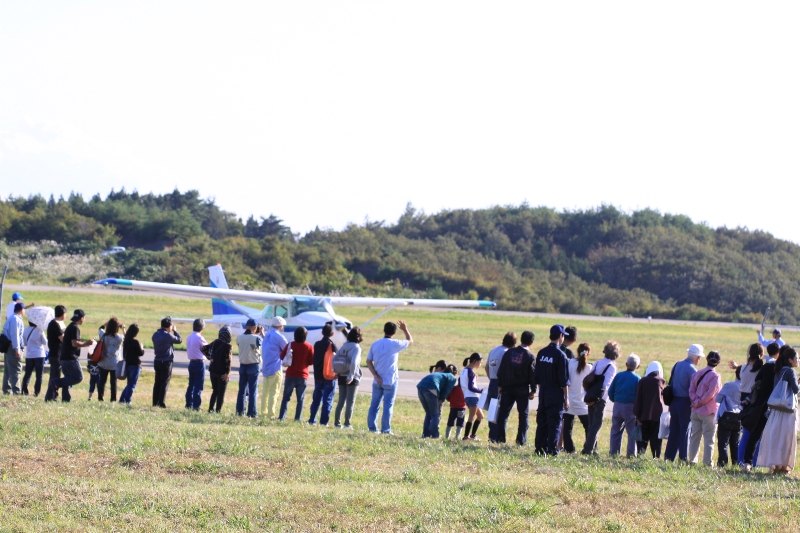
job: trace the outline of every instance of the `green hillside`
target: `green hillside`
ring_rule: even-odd
[[[76,193],[61,199],[37,197],[0,200],[0,259],[10,264],[10,280],[78,284],[108,275],[167,282],[206,284],[206,265],[223,263],[231,284],[243,288],[271,289],[273,283],[283,290],[308,287],[321,294],[488,298],[504,309],[617,316],[626,315],[705,320],[757,321],[769,304],[777,321],[796,324],[800,315],[800,247],[762,232],[744,229],[712,228],[679,215],[664,214],[648,209],[627,214],[607,204],[591,210],[559,212],[547,207],[509,206],[480,210],[451,210],[428,215],[409,206],[397,222],[369,222],[337,231],[316,229],[301,237],[275,217],[243,220],[193,191],[158,195],[119,191],[86,200]],[[126,253],[102,257],[98,252],[117,244],[130,248]]]

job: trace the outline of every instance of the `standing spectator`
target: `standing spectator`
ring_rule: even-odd
[[[338,383],[339,395],[335,415],[335,427],[342,427],[345,429],[353,429],[351,424],[352,414],[360,380],[362,376],[362,371],[360,367],[362,351],[360,345],[363,339],[361,329],[356,326],[349,331],[347,337],[347,341],[340,349],[338,353],[340,357],[345,356],[349,361],[349,369],[347,374],[338,374]],[[344,420],[344,426],[340,425],[343,406],[345,411]]]
[[[110,374],[110,388],[111,396],[110,401],[114,403],[117,399],[117,390],[116,365],[122,357],[122,345],[124,340],[125,326],[121,324],[116,317],[111,317],[107,323],[101,328],[100,333],[103,337],[103,354],[101,359],[97,366],[99,370],[99,381],[97,386],[98,396],[98,401],[103,401],[104,397],[105,386]]]
[[[729,361],[729,367],[734,370],[739,370],[741,395],[736,404],[740,403],[751,397],[755,383],[755,379],[758,372],[765,362],[762,361],[764,350],[761,344],[757,343],[752,343],[748,349],[748,355],[746,363],[740,367],[733,361]]]
[[[398,320],[397,324],[388,321],[384,326],[384,338],[378,340],[371,345],[367,358],[367,366],[373,376],[372,395],[371,403],[368,411],[367,422],[369,431],[377,434],[377,417],[382,402],[383,408],[381,423],[381,433],[391,434],[391,420],[398,387],[398,370],[399,352],[404,350],[414,343],[408,328],[404,321]],[[405,340],[397,340],[393,338],[399,328],[405,334]]]
[[[659,362],[653,361],[648,366],[645,372],[645,377],[640,380],[638,384],[634,404],[634,413],[637,422],[642,428],[642,446],[638,453],[646,451],[647,445],[650,445],[652,456],[657,459],[661,457],[662,441],[659,436],[661,414],[664,412],[663,393],[666,383],[663,377],[663,367]]]
[[[419,399],[425,412],[423,428],[422,438],[428,438],[439,439],[439,427],[441,408],[442,404],[456,384],[457,380],[455,376],[458,370],[453,366],[451,371],[444,370],[431,373],[424,377],[417,385]]]
[[[785,342],[781,337],[781,332],[778,328],[773,329],[772,334],[772,339],[768,340],[765,339],[762,332],[760,328],[756,330],[758,334],[758,341],[762,346],[766,347],[770,344],[775,343],[777,344],[779,348],[784,346]]]
[[[254,419],[257,415],[258,379],[261,366],[263,329],[251,318],[247,320],[245,332],[239,335],[236,340],[239,352],[239,386],[236,405],[236,413],[240,416],[245,415],[245,405],[247,396],[247,416]]]
[[[507,351],[515,346],[517,341],[517,337],[515,333],[509,331],[504,336],[501,345],[494,348],[489,352],[485,366],[486,375],[489,379],[489,383],[487,397],[487,401],[498,398],[498,381],[497,374],[504,355]],[[488,422],[489,430],[489,442],[498,442],[498,425],[494,422]]]
[[[48,393],[54,389],[50,389],[50,381],[61,378],[61,370],[59,357],[61,352],[64,332],[66,327],[64,323],[66,312],[66,307],[62,305],[57,305],[54,310],[55,316],[47,326],[48,352],[48,359],[50,366],[50,372],[47,390],[45,397],[45,401],[53,401],[57,399],[57,389],[55,389],[56,396],[52,397],[48,397]]]
[[[702,344],[692,344],[687,351],[687,358],[675,364],[671,374],[669,383],[673,391],[673,399],[669,407],[670,417],[670,430],[665,453],[665,460],[673,461],[678,454],[680,459],[686,461],[688,448],[688,433],[692,411],[691,406],[692,402],[689,393],[692,377],[697,371],[696,365],[704,354]]]
[[[529,411],[529,403],[536,391],[536,383],[534,373],[536,359],[529,348],[535,337],[533,332],[527,330],[522,332],[520,339],[520,346],[509,348],[504,354],[497,372],[499,400],[498,411],[496,417],[497,430],[495,442],[506,443],[506,436],[507,422],[512,408],[516,403],[519,419],[516,443],[521,446],[527,442],[527,438]]]
[[[564,411],[569,409],[569,386],[568,359],[560,347],[564,342],[566,332],[562,324],[556,324],[550,328],[550,344],[541,350],[537,354],[534,372],[535,381],[539,392],[539,402],[537,412],[537,425],[535,441],[535,450],[538,455],[557,455],[563,419]]]
[[[8,305],[6,311],[6,320],[12,316],[16,313],[15,308],[17,304],[22,305],[23,310],[29,308],[34,307],[36,303],[32,302],[27,305],[23,304],[22,302],[24,299],[19,292],[14,292],[12,295],[12,301]]]
[[[797,445],[797,415],[796,408],[792,411],[770,408],[769,416],[763,432],[757,465],[770,468],[773,473],[782,472],[788,473],[794,468]],[[788,385],[788,392],[795,395],[800,392],[795,369],[798,365],[798,353],[792,348],[787,346],[782,348],[775,366],[775,372],[774,387],[784,380]]]
[[[310,366],[314,364],[315,355],[313,346],[306,341],[307,337],[307,329],[301,326],[294,331],[294,340],[290,345],[289,349],[292,354],[292,361],[286,370],[283,397],[280,409],[279,420],[285,420],[292,393],[296,391],[296,402],[295,421],[300,422],[304,403],[304,398]]]
[[[568,326],[564,328],[565,333],[563,343],[559,347],[565,354],[568,360],[574,359],[575,355],[571,348],[577,340],[577,336],[578,334],[576,326]]]
[[[214,412],[219,413],[222,407],[226,390],[230,375],[232,348],[232,335],[231,330],[227,325],[219,329],[218,338],[206,347],[211,361],[209,365],[209,373],[212,386],[212,392],[209,405],[209,413]]]
[[[61,394],[62,402],[71,402],[71,387],[83,381],[83,374],[79,363],[80,349],[94,345],[94,340],[80,341],[81,334],[79,326],[84,323],[86,315],[82,309],[75,309],[70,324],[64,332],[60,360],[61,370],[63,377],[51,380],[47,397],[56,398],[59,387],[63,389]]]
[[[17,395],[21,392],[19,384],[19,376],[21,369],[21,357],[25,346],[24,339],[24,332],[25,328],[23,320],[25,313],[25,306],[21,303],[16,303],[4,326],[3,333],[11,340],[11,344],[4,356],[4,370],[2,390],[4,395],[12,394]]]
[[[777,342],[773,342],[768,345],[766,349],[767,353],[767,357],[765,359],[765,363],[775,363],[780,352],[781,346]]]
[[[187,358],[189,359],[188,368],[188,385],[185,397],[185,409],[199,410],[202,403],[202,392],[204,388],[204,384],[206,368],[206,359],[201,349],[208,344],[202,335],[205,325],[203,318],[198,318],[193,321],[193,332],[187,336],[186,343]]]
[[[575,417],[577,416],[586,433],[588,426],[588,407],[584,401],[583,379],[592,371],[593,365],[587,361],[591,355],[591,348],[589,344],[583,343],[578,346],[578,356],[568,360],[569,384],[569,407],[563,416],[563,432],[564,450],[571,454],[577,452],[572,437]]]
[[[611,384],[609,391],[609,399],[613,402],[612,423],[610,437],[610,455],[616,455],[620,454],[623,432],[627,432],[628,437],[626,453],[627,458],[636,457],[637,453],[637,441],[632,438],[634,428],[636,424],[636,417],[634,413],[634,405],[640,377],[634,372],[640,367],[640,359],[638,355],[630,354],[626,361],[626,371],[617,374]]]
[[[171,317],[167,317],[161,320],[161,328],[153,334],[152,339],[154,350],[154,361],[155,379],[153,389],[153,407],[166,408],[165,401],[172,374],[172,369],[174,358],[174,345],[180,344],[182,340],[180,333],[176,331],[172,322]]]
[[[333,325],[327,322],[322,329],[322,339],[313,345],[313,359],[314,387],[310,409],[310,415],[308,423],[312,425],[316,424],[317,413],[321,403],[320,425],[327,426],[332,408],[336,385],[336,376],[331,379],[326,379],[325,372],[325,360],[328,350],[332,350],[330,354],[335,355],[338,349],[331,339],[334,333]]]
[[[749,471],[757,459],[756,448],[761,438],[767,422],[767,403],[770,396],[773,391],[776,374],[776,361],[768,359],[757,374],[753,395],[742,403],[751,405],[747,408],[750,413],[742,418],[743,428],[749,432],[746,444],[740,443],[740,450],[743,446],[744,450],[741,462],[745,470]],[[768,351],[774,344],[768,346]]]
[[[478,353],[474,353],[469,357],[464,359],[463,364],[464,368],[461,373],[460,378],[460,385],[465,397],[465,402],[469,411],[469,417],[465,427],[465,434],[462,440],[470,440],[477,441],[476,434],[483,416],[482,410],[478,407],[479,397],[484,391],[476,386],[476,375],[475,371],[480,367],[482,360],[482,356]]]
[[[287,348],[288,342],[282,333],[287,322],[282,317],[273,317],[272,326],[263,339],[262,352],[262,358],[263,394],[261,398],[261,410],[265,417],[276,418],[278,413],[278,398],[280,394],[283,377],[281,362],[284,352]]]
[[[593,454],[597,454],[597,438],[602,426],[605,407],[609,398],[608,393],[611,384],[617,372],[616,360],[619,356],[621,348],[619,344],[615,341],[608,341],[603,349],[604,358],[595,363],[592,370],[592,374],[603,377],[602,393],[599,400],[591,403],[587,403],[589,420],[586,439],[583,449],[581,453],[585,455]]]
[[[692,377],[689,391],[691,403],[691,423],[689,445],[689,461],[692,465],[697,463],[701,436],[703,437],[704,445],[703,463],[708,466],[712,466],[712,457],[714,450],[716,431],[716,414],[719,407],[715,400],[722,387],[721,378],[715,369],[721,360],[720,353],[711,350],[706,357],[707,363],[707,368],[697,372]]]
[[[725,420],[721,420],[725,413],[729,412],[738,415],[741,396],[741,377],[742,366],[735,369],[735,380],[725,383],[715,399],[719,407],[716,414],[718,449],[718,456],[717,467],[725,467],[728,463],[728,450],[730,446],[731,463],[737,463],[741,429],[740,421],[736,420],[735,427],[726,426]]]
[[[47,347],[47,338],[42,328],[35,324],[29,321],[29,326],[25,330],[23,335],[26,348],[25,372],[22,380],[21,393],[29,396],[28,385],[32,374],[35,373],[34,396],[38,396],[40,392],[42,383],[43,366]]]
[[[137,338],[140,328],[136,323],[130,325],[125,333],[123,344],[123,357],[126,363],[126,367],[127,383],[120,397],[120,403],[130,404],[141,373],[141,358],[144,354],[144,349],[141,342]]]

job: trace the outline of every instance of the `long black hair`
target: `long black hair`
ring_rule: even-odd
[[[473,364],[474,362],[482,360],[482,356],[477,352],[472,354],[468,357],[463,360],[462,366],[466,367],[469,365]]]
[[[754,343],[749,346],[748,351],[748,357],[747,362],[752,364],[750,368],[750,372],[758,372],[764,363],[762,358],[764,351],[763,346],[759,343]]]

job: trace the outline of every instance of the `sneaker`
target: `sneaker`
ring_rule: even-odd
[[[469,438],[470,441],[480,442],[478,441],[482,440],[474,435],[471,435]]]
[[[354,429],[352,425],[345,425],[341,427],[343,428],[342,429],[348,430],[352,430]]]

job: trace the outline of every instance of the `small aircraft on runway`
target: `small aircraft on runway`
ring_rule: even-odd
[[[308,329],[308,342],[313,343],[321,339],[321,329],[327,323],[332,323],[335,328],[334,342],[341,346],[346,340],[347,332],[354,326],[350,320],[335,313],[333,305],[357,307],[381,306],[386,308],[361,326],[365,326],[396,307],[413,305],[420,307],[453,308],[493,308],[497,305],[492,301],[474,300],[413,299],[360,297],[321,297],[310,295],[297,295],[229,289],[222,267],[218,264],[209,267],[210,287],[195,286],[110,278],[94,281],[98,285],[113,286],[153,292],[212,299],[212,318],[205,321],[220,326],[227,325],[232,328],[234,334],[241,333],[247,320],[251,318],[268,329],[274,317],[283,317],[286,321],[285,332],[290,333],[302,325]],[[262,310],[242,305],[241,301],[267,304]],[[174,322],[190,322],[194,319],[173,319]]]

